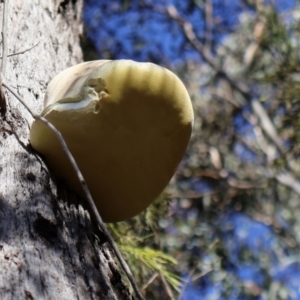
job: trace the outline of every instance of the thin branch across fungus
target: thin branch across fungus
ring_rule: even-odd
[[[4,0],[3,3],[3,9],[2,30],[2,56],[1,69],[1,73],[4,77],[5,75],[6,66],[7,58],[7,53],[8,49],[7,44],[7,32],[8,12],[8,0]],[[0,112],[2,116],[5,116],[7,109],[7,105],[3,88],[2,83],[2,78],[0,78]]]
[[[127,276],[135,292],[138,299],[145,300],[139,289],[131,272],[129,268],[111,235],[108,230],[99,213],[95,205],[92,197],[88,187],[80,170],[76,162],[60,132],[54,127],[54,125],[42,116],[33,112],[27,105],[21,97],[13,90],[11,86],[7,84],[2,75],[2,85],[10,91],[22,104],[32,116],[35,119],[40,121],[46,125],[55,135],[59,141],[64,152],[67,156],[73,168],[76,173],[79,180],[82,188],[86,196],[88,203],[91,207],[92,213],[97,221],[100,229],[105,236],[107,240],[111,246],[123,270]]]

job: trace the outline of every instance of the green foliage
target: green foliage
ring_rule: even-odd
[[[166,254],[161,251],[145,247],[146,248],[138,248],[134,246],[128,245],[119,245],[119,248],[131,263],[135,265],[139,266],[138,274],[145,278],[146,278],[149,272],[159,272],[163,276],[164,276],[169,283],[175,290],[179,291],[181,277],[169,271],[168,270],[169,266],[175,266],[177,263],[177,261],[169,255]]]
[[[158,249],[160,246],[160,242],[159,221],[165,217],[168,211],[169,199],[169,195],[163,192],[147,209],[137,216],[124,222],[114,223],[109,224],[109,227],[117,243],[120,250],[129,264],[132,271],[140,286],[143,286],[156,272],[159,276],[159,278],[164,277],[168,283],[178,293],[180,284],[180,276],[173,272],[177,263],[176,259],[175,259],[167,253],[166,249],[163,251]]]

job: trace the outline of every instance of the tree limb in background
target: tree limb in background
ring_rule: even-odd
[[[247,102],[251,104],[253,111],[260,121],[259,125],[267,135],[275,146],[279,153],[284,154],[285,150],[282,140],[279,135],[267,112],[260,102],[256,99],[252,99],[251,91],[249,89],[246,85],[232,78],[227,72],[223,70],[219,62],[214,58],[212,54],[197,38],[192,24],[179,15],[178,11],[173,5],[169,5],[166,9],[151,7],[154,11],[168,15],[169,17],[180,25],[187,39],[190,43],[201,55],[206,62],[211,66],[218,76],[225,79],[233,89],[238,91],[246,100]],[[248,52],[247,62],[250,66],[259,48],[261,38],[265,29],[263,19],[259,22],[262,22],[254,31],[257,41],[257,51],[252,51],[251,56]],[[300,189],[296,188],[300,182],[297,181],[292,174],[286,173],[292,178],[294,178],[292,185],[290,180],[278,180],[283,177],[279,175],[275,178],[280,182],[290,187],[300,195]],[[262,11],[260,0],[258,0],[259,8]]]
[[[212,0],[206,0],[205,3],[205,20],[206,20],[205,24],[206,28],[205,33],[205,39],[204,48],[207,48],[207,51],[211,51],[212,47],[213,26],[213,5]]]
[[[243,73],[246,74],[253,62],[253,61],[259,50],[263,35],[264,35],[266,27],[266,21],[264,16],[260,15],[257,22],[254,27],[253,34],[254,41],[248,46],[245,52],[243,59],[243,64],[244,68]]]

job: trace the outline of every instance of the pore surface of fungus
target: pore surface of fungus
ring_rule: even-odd
[[[111,61],[101,60],[79,64],[59,73],[49,84],[45,98],[43,116],[47,119],[61,132],[87,183],[100,214],[105,222],[116,222],[132,217],[146,208],[163,190],[173,175],[185,151],[191,134],[193,119],[193,112],[191,102],[185,87],[178,77],[169,70],[150,63],[139,63],[128,60]],[[30,134],[30,140],[34,149],[41,153],[52,170],[80,195],[84,196],[81,186],[71,165],[52,131],[39,121],[34,121]]]

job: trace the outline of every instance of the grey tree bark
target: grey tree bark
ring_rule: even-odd
[[[31,148],[28,140],[30,125],[33,120],[26,110],[9,92],[5,91],[8,106],[6,116],[0,119],[0,299],[133,299],[123,282],[110,247],[100,233],[96,235],[87,212],[79,204],[72,204],[71,198],[77,198],[63,187],[59,188],[42,160]],[[10,0],[8,11],[8,54],[26,51],[8,58],[4,78],[35,112],[41,112],[45,89],[50,79],[63,69],[82,61],[82,55],[79,43],[79,35],[82,29],[81,17],[83,4],[83,0]],[[1,17],[3,13],[3,3],[0,3]]]

